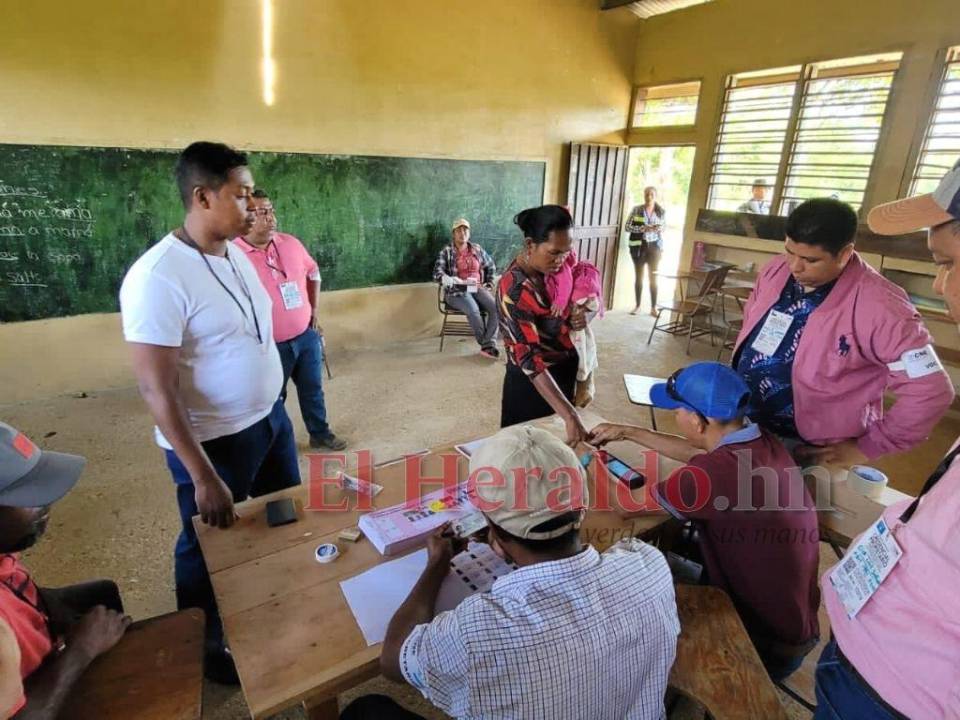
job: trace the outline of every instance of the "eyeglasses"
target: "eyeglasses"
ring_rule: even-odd
[[[266,217],[266,216],[275,215],[275,210],[271,207],[269,208],[257,208],[254,212],[258,215]]]
[[[678,378],[682,371],[682,369],[673,373],[668,379],[666,385],[666,391],[669,397],[683,404],[697,414],[698,418],[705,424],[709,424],[705,415],[700,411],[688,400],[683,397],[676,387]]]

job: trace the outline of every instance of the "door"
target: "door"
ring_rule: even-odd
[[[574,247],[580,258],[595,264],[601,274],[604,304],[608,309],[612,305],[614,281],[616,274],[617,246],[625,185],[628,148],[623,146],[572,143],[567,195],[567,202],[573,214],[575,227],[573,234]]]

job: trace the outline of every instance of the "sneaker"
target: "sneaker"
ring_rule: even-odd
[[[225,647],[218,650],[208,650],[204,656],[204,675],[206,679],[222,685],[233,686],[239,686],[240,682],[232,655]]]
[[[349,443],[331,432],[324,436],[311,436],[309,444],[311,448],[320,449],[327,449],[337,451],[345,449]]]
[[[480,354],[487,358],[494,359],[498,359],[500,356],[499,350],[495,346],[491,346],[480,349]]]

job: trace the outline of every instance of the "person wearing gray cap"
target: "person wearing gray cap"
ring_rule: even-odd
[[[19,553],[33,546],[45,532],[51,506],[69,492],[79,479],[86,462],[83,457],[41,450],[26,436],[7,424],[0,422],[0,658],[20,656],[20,677],[0,683],[0,717],[14,716],[19,719],[57,717],[70,691],[93,660],[113,647],[123,635],[131,620],[123,611],[117,586],[109,581],[98,581],[56,589],[38,587],[20,561]]]
[[[770,215],[771,206],[767,198],[769,190],[769,184],[765,178],[756,178],[753,182],[751,188],[751,199],[745,202],[737,208],[737,212],[746,213]]]
[[[518,568],[496,579],[489,591],[472,595],[451,611],[434,616],[434,606],[457,544],[441,530],[429,539],[427,565],[417,584],[390,621],[381,653],[381,670],[388,678],[409,683],[441,710],[457,718],[581,720],[634,720],[663,717],[667,676],[675,658],[679,625],[671,573],[660,551],[636,539],[624,540],[602,554],[581,540],[579,528],[589,500],[585,473],[575,452],[548,431],[524,425],[507,427],[488,440],[471,456],[470,469],[478,507],[488,522],[487,539],[493,552]],[[382,695],[360,699],[345,710],[342,719],[417,718]]]

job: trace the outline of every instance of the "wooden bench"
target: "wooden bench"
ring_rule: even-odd
[[[774,686],[766,672],[729,597],[720,589],[707,586],[677,585],[676,593],[681,632],[678,641],[677,656],[669,678],[670,687],[702,705],[713,720],[786,720],[787,716]]]
[[[203,671],[204,615],[200,609],[191,609],[133,623],[116,647],[93,662],[69,697],[60,717],[78,720],[198,720],[201,716]]]

